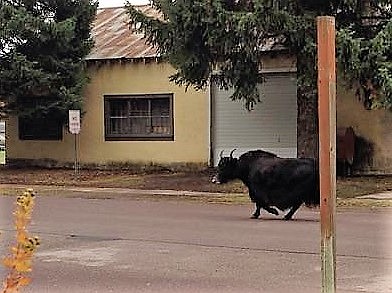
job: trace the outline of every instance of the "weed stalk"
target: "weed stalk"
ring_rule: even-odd
[[[30,283],[30,279],[26,274],[32,271],[31,267],[33,254],[39,244],[39,239],[36,237],[32,237],[28,234],[27,227],[31,220],[31,216],[34,205],[35,192],[31,189],[26,189],[26,191],[16,199],[16,208],[14,212],[16,233],[16,245],[11,248],[11,255],[4,258],[3,261],[4,266],[8,268],[9,272],[3,284],[3,289],[2,293],[10,293],[19,292],[20,288]]]

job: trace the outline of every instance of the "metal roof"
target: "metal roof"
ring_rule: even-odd
[[[102,8],[97,10],[97,14],[92,29],[91,34],[95,42],[94,46],[90,53],[86,56],[85,60],[133,59],[144,58],[151,58],[158,57],[157,50],[150,45],[145,44],[144,35],[131,30],[130,18],[125,7],[118,7],[116,8]],[[159,17],[158,12],[149,5],[135,6],[146,15]]]
[[[102,8],[98,9],[91,33],[94,40],[95,44],[89,55],[84,59],[91,61],[98,60],[131,59],[156,58],[160,56],[159,55],[156,48],[146,44],[144,34],[138,33],[132,30],[132,25],[126,8],[122,7],[117,7],[113,8]],[[280,44],[282,37],[276,38],[268,38],[261,46],[260,50],[264,52],[285,49]],[[138,6],[133,6],[145,14],[152,17],[160,18],[160,13],[149,5],[142,5]]]

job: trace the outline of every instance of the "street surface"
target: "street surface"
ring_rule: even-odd
[[[166,200],[133,200],[129,198],[94,199],[42,196],[37,198],[29,232],[40,237],[42,243],[35,255],[33,264],[32,281],[23,291],[36,293],[149,292],[208,292],[272,292],[309,293],[320,292],[320,248],[319,211],[301,208],[292,221],[286,222],[272,215],[263,213],[260,220],[250,220],[253,205],[228,205]],[[339,210],[337,217],[337,292],[392,292],[392,209],[371,210],[367,209]],[[0,197],[0,255],[8,254],[8,246],[14,237],[12,212],[14,197]],[[3,280],[7,272],[1,266],[0,276]]]

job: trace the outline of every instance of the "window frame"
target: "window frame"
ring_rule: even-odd
[[[104,131],[105,141],[174,141],[174,126],[173,103],[174,97],[173,93],[160,93],[158,94],[137,94],[115,95],[104,95]],[[116,134],[110,133],[110,121],[111,117],[110,115],[111,109],[110,102],[116,100],[127,100],[129,104],[133,99],[140,99],[147,100],[150,105],[150,100],[157,99],[163,99],[169,99],[169,113],[168,117],[169,121],[169,134],[159,134],[155,133],[147,134],[148,133],[140,134],[134,134],[130,133],[120,134]],[[153,118],[151,111],[151,107],[148,106],[149,112],[147,117]],[[132,117],[128,108],[128,116],[124,118],[129,120]]]
[[[57,117],[51,113],[47,115],[42,117],[26,117],[18,114],[18,134],[19,140],[29,140],[31,141],[35,140],[40,141],[62,141],[64,133],[64,124],[61,118]],[[45,97],[24,97],[18,99],[18,103],[25,109],[31,108],[33,109],[41,105],[55,100]]]

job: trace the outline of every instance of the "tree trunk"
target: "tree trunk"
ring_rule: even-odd
[[[318,109],[317,94],[305,94],[298,88],[297,99],[298,114],[297,123],[297,157],[305,157],[318,158]]]

